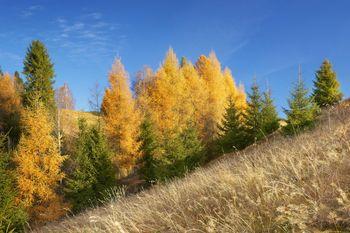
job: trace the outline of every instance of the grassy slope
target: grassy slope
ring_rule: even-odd
[[[76,135],[78,131],[78,119],[81,118],[87,119],[86,120],[88,124],[92,124],[97,123],[98,119],[98,116],[93,113],[80,111],[70,110],[63,109],[62,111],[61,109],[61,121],[62,129],[65,134],[72,135]]]
[[[224,156],[216,162],[205,168],[200,169],[182,179],[176,180],[166,185],[160,185],[134,196],[123,198],[64,221],[57,224],[52,224],[39,230],[43,232],[293,232],[320,232],[325,230],[344,231],[350,232],[350,107],[335,108],[330,114],[324,114],[320,126],[314,130],[293,138],[285,138],[277,137],[257,146],[252,146],[241,152]]]

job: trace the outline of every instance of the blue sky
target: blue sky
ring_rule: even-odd
[[[327,1],[323,0],[293,1],[282,0],[230,1],[219,0],[157,1],[82,1],[52,0],[24,1],[0,0],[1,7],[0,22],[0,64],[3,70],[11,72],[23,69],[22,61],[30,41],[38,38],[46,44],[55,67],[56,75],[56,87],[67,81],[72,90],[76,101],[77,109],[88,109],[89,88],[97,81],[105,86],[107,82],[107,75],[115,56],[121,58],[132,79],[145,64],[157,69],[169,46],[173,47],[179,58],[185,56],[194,62],[198,56],[214,50],[223,66],[227,66],[231,69],[236,81],[245,85],[248,90],[255,74],[259,84],[264,88],[269,84],[279,111],[287,104],[287,98],[293,82],[297,80],[298,64],[302,65],[303,77],[310,88],[316,71],[324,58],[328,58],[333,64],[346,97],[350,96],[350,16],[348,12],[350,8],[350,1],[342,0]]]

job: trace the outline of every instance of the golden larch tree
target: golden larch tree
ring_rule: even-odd
[[[206,131],[205,140],[210,141],[214,139],[217,135],[218,130],[218,126],[222,120],[224,112],[229,102],[229,98],[234,98],[235,102],[240,106],[244,107],[245,98],[244,91],[242,94],[242,89],[236,87],[235,83],[230,70],[226,69],[222,72],[221,65],[214,52],[211,52],[208,58],[202,54],[199,58],[196,63],[196,69],[200,77],[204,80],[207,90],[208,95],[207,100],[207,106],[209,106],[205,115],[205,133]]]
[[[180,70],[177,57],[172,48],[170,48],[167,53],[165,58],[161,66],[157,71],[151,86],[151,90],[149,93],[148,109],[156,128],[161,135],[165,135],[174,134],[183,128],[188,121],[189,116],[185,108],[184,102],[186,97],[184,90],[186,85],[185,80]]]
[[[226,67],[223,71],[223,76],[225,84],[225,88],[226,94],[227,96],[231,96],[233,99],[236,96],[238,91],[230,69]]]
[[[225,81],[226,93],[227,97],[232,99],[236,106],[238,110],[243,110],[245,109],[247,105],[245,92],[244,90],[244,86],[242,85],[237,86],[233,77],[230,69],[226,67],[223,72],[223,76]]]
[[[139,144],[138,140],[139,134],[139,127],[141,122],[139,113],[135,106],[135,101],[130,90],[129,77],[120,59],[117,59],[112,66],[112,68],[109,74],[109,86],[106,90],[102,103],[102,111],[106,135],[112,150],[115,153],[114,160],[117,164],[120,170],[122,176],[131,172],[139,156]]]
[[[225,108],[227,100],[227,96],[225,84],[221,69],[221,65],[213,52],[212,51],[209,57],[201,55],[196,63],[196,68],[200,76],[204,81],[208,91],[208,100],[207,105],[209,106],[208,110],[206,114],[205,125],[205,130],[206,134],[205,139],[207,141],[213,140],[215,138],[217,131],[217,124],[221,121]]]
[[[16,89],[15,83],[13,78],[7,73],[2,76],[0,74],[0,91],[1,89],[0,96],[0,107],[1,117],[4,113],[4,115],[10,115],[14,113],[19,111],[20,107],[21,101],[20,97]]]
[[[238,109],[240,109],[244,112],[247,108],[247,97],[244,86],[243,84],[239,84],[237,88],[237,94],[236,96],[235,103]]]
[[[208,91],[204,81],[199,75],[192,63],[187,61],[184,58],[181,67],[181,71],[183,76],[185,80],[185,90],[184,88],[185,96],[185,100],[183,104],[186,110],[186,112],[195,125],[203,138],[205,134],[204,130],[205,120],[205,115],[210,107],[207,103],[208,99]]]
[[[6,74],[0,76],[0,132],[5,134],[9,133],[9,140],[7,144],[12,145],[11,141],[16,141],[18,140],[20,128],[19,127],[19,122],[22,105],[20,96],[16,88],[15,81],[10,75],[6,73]]]
[[[149,112],[149,107],[151,99],[150,98],[153,89],[155,77],[154,73],[150,67],[146,66],[142,70],[137,73],[136,78],[135,87],[134,85],[136,100],[136,105],[143,115]]]
[[[19,195],[18,198],[24,205],[28,211],[31,219],[34,223],[42,223],[56,219],[63,215],[67,206],[63,204],[61,196],[57,195],[57,189],[60,181],[64,178],[64,173],[60,170],[65,157],[60,155],[56,138],[52,136],[53,128],[53,124],[50,119],[48,112],[41,103],[37,103],[30,109],[25,109],[21,119],[23,128],[21,137],[19,142],[17,154],[14,159],[17,165],[17,175]]]

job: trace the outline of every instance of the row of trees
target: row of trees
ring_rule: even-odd
[[[217,145],[225,152],[229,152],[234,150],[241,149],[265,137],[280,128],[280,122],[283,119],[279,119],[269,91],[260,94],[259,88],[255,83],[252,87],[248,102],[248,108],[242,111],[236,108],[234,104],[230,103],[224,115],[224,119],[221,125]],[[298,82],[294,85],[289,101],[288,99],[289,108],[284,109],[286,119],[282,128],[282,132],[287,135],[292,135],[314,126],[321,109],[332,106],[340,102],[342,98],[342,94],[340,90],[340,85],[329,61],[325,59],[320,68],[316,73],[316,77],[314,81],[314,87],[313,92],[310,96],[301,76],[301,69],[299,66]]]
[[[88,124],[86,120],[80,118],[78,133],[72,137],[65,135],[61,128],[60,113],[62,109],[74,109],[74,100],[67,84],[54,91],[54,69],[45,46],[40,41],[33,41],[28,49],[24,63],[23,73],[26,78],[24,83],[17,73],[13,78],[8,74],[0,74],[0,129],[2,134],[0,142],[0,193],[4,198],[0,200],[0,230],[13,228],[21,229],[27,220],[34,224],[38,224],[58,218],[69,211],[77,212],[97,203],[103,197],[104,193],[118,184],[117,179],[137,173],[149,184],[181,175],[219,154],[241,149],[267,136],[280,128],[280,121],[269,90],[261,93],[258,85],[254,82],[247,100],[243,85],[236,85],[229,68],[222,69],[221,65],[214,53],[207,56],[201,55],[194,65],[183,57],[180,63],[173,50],[169,49],[163,62],[155,72],[147,66],[137,74],[137,79],[132,90],[129,77],[120,59],[115,61],[109,74],[109,85],[104,94],[100,109],[99,105],[100,99],[97,89],[94,93],[95,101],[91,101],[94,106],[94,112],[99,115],[97,123]],[[316,75],[314,94],[309,97],[300,76],[289,103],[289,109],[285,111],[287,118],[284,132],[291,134],[312,126],[320,108],[336,104],[342,98],[339,88],[339,84],[329,62],[325,61]]]
[[[106,134],[114,155],[116,163],[122,175],[127,175],[139,166],[148,182],[167,179],[182,174],[208,159],[206,150],[213,147],[219,128],[219,124],[229,100],[243,111],[247,107],[245,93],[243,87],[235,84],[231,72],[228,68],[222,69],[220,63],[213,52],[208,56],[201,55],[195,65],[183,58],[179,62],[173,50],[169,49],[164,60],[158,70],[154,72],[148,66],[138,73],[133,93],[130,87],[130,81],[120,59],[116,59],[109,76],[109,86],[105,93],[102,104],[102,115]]]
[[[279,128],[279,120],[278,114],[271,98],[271,94],[269,90],[261,94],[259,87],[255,82],[251,89],[251,93],[248,94],[249,99],[247,108],[242,110],[237,108],[234,103],[235,102],[230,101],[227,107],[222,121],[219,127],[220,131],[216,142],[217,149],[221,149],[225,153],[242,149],[251,144],[267,136],[275,131]]]
[[[148,66],[139,74],[135,86],[135,94],[134,98],[127,82],[128,77],[120,60],[116,61],[110,74],[110,86],[106,91],[102,106],[104,121],[110,133],[110,143],[116,143],[115,155],[124,161],[118,163],[120,168],[126,169],[126,173],[135,167],[141,154],[141,170],[144,176],[149,182],[178,176],[198,165],[216,156],[222,152],[226,153],[234,150],[241,149],[266,137],[280,128],[280,119],[273,102],[270,89],[262,93],[255,81],[247,100],[243,87],[237,87],[229,69],[222,70],[221,66],[214,53],[210,53],[209,57],[201,56],[193,66],[184,57],[179,65],[174,51],[170,49],[159,69],[154,73]],[[289,108],[284,110],[287,117],[282,131],[286,134],[291,135],[313,126],[321,108],[331,106],[339,102],[342,97],[336,76],[329,61],[325,60],[316,74],[315,87],[313,93],[309,95],[300,74],[289,100]],[[130,124],[123,124],[124,128],[120,128],[125,119],[130,119]]]

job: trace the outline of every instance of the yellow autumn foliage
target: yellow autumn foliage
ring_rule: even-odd
[[[161,136],[174,134],[183,128],[188,121],[188,111],[185,104],[186,95],[184,91],[185,89],[185,80],[180,70],[177,57],[173,50],[170,48],[161,66],[156,73],[153,81],[149,87],[148,96],[149,100],[146,102],[148,103],[147,110],[151,117],[159,134]]]
[[[185,95],[185,99],[182,104],[186,105],[185,109],[187,109],[188,118],[189,116],[197,127],[198,130],[203,138],[205,134],[204,128],[205,122],[205,115],[207,112],[209,107],[207,103],[208,99],[208,90],[203,79],[199,75],[192,63],[185,61],[181,68],[182,75],[184,76],[185,82],[184,88]]]
[[[204,139],[207,141],[211,141],[216,137],[218,130],[218,125],[221,121],[226,107],[228,103],[228,98],[234,96],[238,96],[238,91],[230,71],[227,69],[224,71],[222,71],[220,62],[218,60],[214,52],[211,52],[208,58],[202,54],[199,58],[196,63],[196,68],[198,73],[200,77],[204,80],[207,91],[208,97],[207,106],[211,106],[207,110],[205,117],[205,121],[204,125],[205,129],[205,135]]]
[[[15,83],[13,78],[8,74],[3,74],[5,75],[0,75],[0,131],[4,130],[8,130],[6,126],[9,122],[14,115],[19,114],[21,109],[21,99],[16,89]]]
[[[244,86],[243,84],[239,84],[237,90],[237,95],[235,97],[235,101],[237,108],[243,111],[245,111],[247,108],[247,98]]]
[[[66,205],[62,202],[62,198],[56,193],[59,183],[63,179],[64,174],[61,170],[62,164],[66,156],[61,156],[58,149],[57,139],[52,136],[53,126],[47,111],[39,102],[34,108],[24,110],[21,121],[23,126],[22,135],[19,142],[17,154],[14,159],[17,165],[16,172],[17,176],[19,196],[18,197],[19,201],[23,203],[29,213],[31,220],[35,223],[40,223],[57,219],[65,213]]]
[[[110,145],[115,154],[114,159],[120,170],[122,176],[131,172],[139,156],[139,144],[138,140],[140,123],[141,123],[139,111],[135,108],[135,102],[132,95],[129,84],[129,78],[120,59],[117,59],[113,65],[109,75],[109,87],[106,89],[102,104],[102,109],[105,132]]]
[[[15,112],[19,109],[21,101],[20,97],[16,90],[14,79],[8,74],[7,73],[2,76],[0,74],[0,91],[1,89],[0,96],[0,107],[1,111],[10,114]]]
[[[223,76],[225,81],[226,93],[226,94],[228,98],[232,98],[234,103],[235,103],[237,108],[243,110],[247,107],[246,95],[244,90],[244,86],[242,85],[237,86],[233,77],[230,69],[226,67],[223,72]]]
[[[164,60],[157,71],[153,72],[150,68],[146,67],[137,74],[135,88],[135,100],[130,90],[128,76],[119,59],[114,64],[109,78],[110,86],[106,91],[102,106],[107,137],[115,152],[119,167],[129,172],[133,167],[139,154],[137,150],[140,146],[137,142],[137,136],[139,132],[140,118],[147,116],[152,122],[159,144],[171,140],[190,126],[195,126],[204,142],[210,142],[217,136],[218,126],[222,120],[223,114],[228,103],[229,98],[233,98],[239,108],[244,109],[247,104],[243,87],[237,87],[229,69],[222,70],[221,65],[213,52],[207,57],[201,55],[195,66],[184,59],[180,67],[175,51],[170,48],[167,53]],[[162,152],[158,151],[161,157]]]
[[[184,58],[180,68],[176,55],[170,47],[162,64],[155,74],[148,68],[139,73],[135,88],[138,106],[142,112],[150,115],[159,136],[164,136],[168,137],[179,132],[187,126],[189,122],[195,124],[203,140],[208,142],[212,140],[216,137],[218,124],[221,122],[229,98],[233,98],[238,108],[244,109],[246,106],[246,98],[243,86],[237,87],[229,69],[222,70],[220,63],[213,52],[207,57],[203,55],[199,57],[195,67]]]
[[[145,66],[143,70],[138,72],[136,76],[135,90],[136,100],[136,107],[140,110],[143,115],[147,112],[148,112],[151,98],[150,98],[153,88],[155,77],[154,73],[150,67]]]

